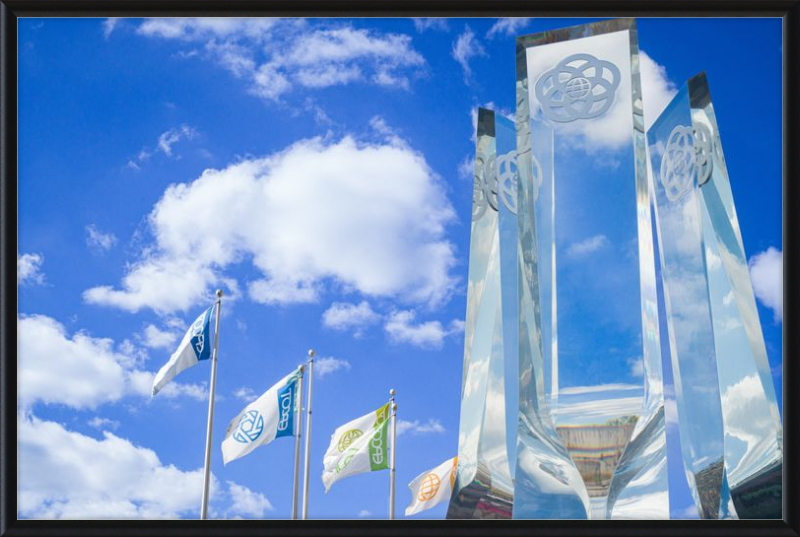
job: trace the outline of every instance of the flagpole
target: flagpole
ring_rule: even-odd
[[[305,520],[308,518],[308,503],[309,481],[309,461],[311,433],[312,405],[313,366],[315,353],[312,348],[308,352],[308,386],[307,409],[306,432],[304,463],[303,490],[303,496],[302,519]]]
[[[297,397],[295,415],[296,425],[295,458],[292,503],[292,520],[297,519],[298,509],[299,470],[300,466],[300,449],[302,433],[302,403],[303,389],[304,365],[299,366],[300,376]]]
[[[397,405],[395,401],[396,390],[390,388],[391,429],[391,435],[390,478],[389,514],[389,520],[395,519],[395,488],[396,466],[396,451],[395,447],[396,437],[396,417]]]
[[[217,298],[216,305],[215,333],[211,367],[211,375],[209,393],[209,403],[206,440],[204,466],[204,475],[201,510],[201,520],[207,519],[210,479],[210,468],[211,448],[213,432],[214,399],[215,393],[216,377],[218,353],[218,339],[220,320],[220,315],[221,301],[223,294],[222,290],[217,289],[216,294]]]

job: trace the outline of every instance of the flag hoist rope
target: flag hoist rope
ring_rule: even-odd
[[[214,342],[212,356],[210,388],[209,389],[209,403],[206,440],[204,466],[204,474],[201,509],[201,519],[207,519],[210,478],[210,468],[211,448],[213,432],[214,400],[216,379],[220,317],[221,300],[223,295],[222,290],[217,290],[215,329],[214,336]]]

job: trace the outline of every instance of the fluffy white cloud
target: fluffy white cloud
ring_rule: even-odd
[[[347,370],[351,369],[351,364],[346,360],[333,357],[324,357],[314,360],[314,372],[316,376],[321,378],[340,370]]]
[[[676,85],[669,79],[665,67],[657,63],[644,51],[640,50],[639,56],[640,64],[640,72],[644,110],[645,128],[648,129],[670,102],[677,92]]]
[[[258,394],[255,393],[254,390],[249,387],[241,387],[236,389],[233,394],[236,398],[249,403],[253,401],[257,398]]]
[[[462,332],[464,328],[464,322],[457,320],[453,320],[449,328],[445,328],[441,322],[437,320],[414,324],[416,312],[412,310],[397,311],[390,314],[384,326],[385,331],[391,340],[396,343],[407,343],[424,348],[440,348],[446,336]]]
[[[410,82],[409,77],[426,64],[424,58],[413,49],[410,36],[400,34],[383,34],[373,31],[345,26],[333,26],[329,23],[313,27],[304,20],[213,18],[186,18],[182,19],[148,19],[139,26],[136,33],[147,37],[182,41],[188,43],[205,42],[204,51],[205,56],[231,72],[234,76],[249,81],[249,93],[268,100],[277,100],[297,86],[314,89],[359,82],[408,89]]]
[[[410,433],[415,435],[424,434],[435,434],[444,433],[445,429],[438,419],[430,418],[426,422],[422,423],[418,420],[411,421],[405,420],[398,420],[397,425],[397,434],[400,435],[406,433]]]
[[[124,277],[121,290],[102,285],[84,292],[85,301],[135,311],[148,306],[161,314],[186,309],[210,298],[212,285],[236,286],[236,282],[220,274],[226,266],[249,258],[262,277],[248,284],[250,298],[263,303],[286,303],[315,301],[328,281],[369,296],[398,298],[403,302],[435,304],[447,299],[456,283],[450,272],[455,263],[454,247],[445,237],[445,226],[456,218],[440,178],[431,170],[422,155],[397,143],[363,144],[348,136],[334,143],[317,138],[303,140],[270,157],[247,160],[220,170],[208,169],[194,182],[171,185],[148,217],[156,242],[144,259],[132,266]]]
[[[88,425],[94,428],[106,430],[114,430],[118,429],[121,424],[119,421],[95,416],[87,422]]]
[[[600,234],[570,245],[566,251],[567,255],[574,257],[577,257],[590,254],[596,252],[605,247],[608,246],[609,242],[608,238],[604,235]]]
[[[324,326],[340,331],[353,330],[357,337],[363,334],[364,329],[380,320],[380,315],[373,311],[368,302],[364,301],[357,305],[349,303],[345,303],[335,302],[323,313],[322,320]]]
[[[40,285],[44,283],[45,279],[44,275],[41,271],[41,267],[44,261],[43,255],[39,254],[23,254],[17,256],[17,279],[18,285],[23,285],[36,284]]]
[[[162,330],[152,324],[148,324],[140,335],[142,343],[147,347],[155,349],[163,349],[173,351],[180,335],[178,332],[166,330]]]
[[[78,409],[92,409],[103,403],[115,402],[128,395],[149,397],[154,374],[136,369],[140,358],[129,352],[115,351],[113,340],[106,338],[94,338],[84,332],[78,332],[69,337],[64,326],[53,319],[42,315],[30,315],[18,317],[18,401],[23,408],[28,408],[37,402],[48,404],[61,404]],[[172,382],[164,392],[166,398],[185,396],[200,399],[205,399],[205,389],[201,386],[180,384]],[[130,350],[121,345],[121,351]]]
[[[783,302],[783,260],[782,251],[770,246],[766,251],[757,254],[749,259],[749,269],[754,292],[759,301],[772,310],[776,321],[782,322]]]
[[[41,420],[32,415],[18,416],[18,509],[21,518],[121,519],[134,518],[160,519],[165,518],[196,517],[201,498],[202,468],[187,471],[162,463],[154,451],[134,444],[109,432],[105,432],[100,440],[69,430],[57,423]],[[217,478],[212,475],[211,488],[211,508],[218,511],[220,502],[225,499],[231,500],[227,512],[260,518],[271,506],[267,498],[233,482],[228,482],[228,491],[221,489]]]
[[[530,22],[531,18],[512,17],[510,18],[500,18],[495,22],[487,33],[486,37],[491,39],[498,34],[503,34],[507,36],[511,36],[517,33]]]
[[[644,373],[644,366],[642,356],[637,358],[632,358],[628,360],[628,364],[630,368],[630,375],[636,377],[642,377]]]
[[[86,235],[86,243],[88,247],[99,252],[109,251],[117,242],[117,237],[112,233],[102,233],[93,223],[85,227]]]
[[[232,481],[228,481],[228,491],[232,502],[228,512],[229,514],[242,516],[252,518],[263,518],[266,512],[273,510],[273,506],[266,496],[260,493],[255,492],[246,487],[239,485]]]
[[[473,58],[487,55],[482,45],[475,36],[472,30],[467,25],[464,31],[453,44],[452,49],[452,56],[461,66],[464,72],[464,80],[468,83],[472,73],[469,63]]]
[[[429,29],[440,30],[448,30],[447,18],[413,18],[414,26],[418,32],[423,32]]]

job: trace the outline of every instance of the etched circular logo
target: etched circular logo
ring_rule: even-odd
[[[512,151],[504,155],[498,156],[497,162],[498,192],[506,208],[513,214],[517,214],[517,171],[516,152]]]
[[[356,429],[350,429],[342,434],[337,443],[337,448],[339,452],[344,452],[355,440],[363,435],[363,431]]]
[[[473,221],[480,219],[489,207],[496,211],[498,207],[498,187],[497,172],[496,168],[497,164],[495,155],[491,155],[484,161],[484,157],[479,155],[476,159],[475,166],[475,172],[473,188]]]
[[[264,418],[255,410],[250,410],[241,417],[236,430],[233,435],[233,438],[240,443],[249,443],[255,441],[262,433],[264,426]]]
[[[418,496],[418,501],[426,501],[432,499],[437,493],[441,485],[441,481],[438,475],[434,473],[428,473],[423,479],[420,486],[420,490]]]
[[[581,119],[590,119],[600,116],[610,109],[621,80],[619,69],[611,62],[599,59],[589,54],[574,54],[563,59],[553,68],[545,72],[536,83],[535,90],[537,98],[541,104],[543,116],[553,121],[563,123]]]
[[[675,127],[668,138],[660,169],[660,180],[665,189],[667,197],[670,201],[676,201],[692,188],[692,182],[696,174],[698,187],[704,184],[711,178],[714,164],[714,158],[719,152],[709,128],[704,124],[698,123],[696,128],[680,125]]]
[[[710,179],[713,170],[714,142],[709,128],[704,123],[697,123],[694,130],[695,154],[697,173],[698,186],[705,184]]]
[[[694,135],[691,127],[679,125],[673,129],[668,138],[660,169],[660,180],[670,201],[676,201],[691,189],[695,170]]]

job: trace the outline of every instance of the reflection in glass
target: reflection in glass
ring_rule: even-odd
[[[689,79],[648,133],[664,284],[684,465],[701,518],[781,518],[782,430],[765,348],[714,111],[704,73]]]
[[[507,424],[506,409],[507,399],[513,402],[510,408],[516,408],[517,392],[516,388],[517,356],[516,334],[517,320],[517,244],[515,135],[513,123],[481,107],[478,116],[467,307],[457,475],[446,518],[512,518],[513,488],[510,460],[514,460],[516,430],[515,423]],[[514,379],[509,386],[507,378]]]
[[[649,188],[647,180],[636,25],[633,19],[617,19],[519,37],[517,41],[517,138],[520,172],[520,413],[514,498],[514,518],[668,518],[668,504],[661,365]]]

